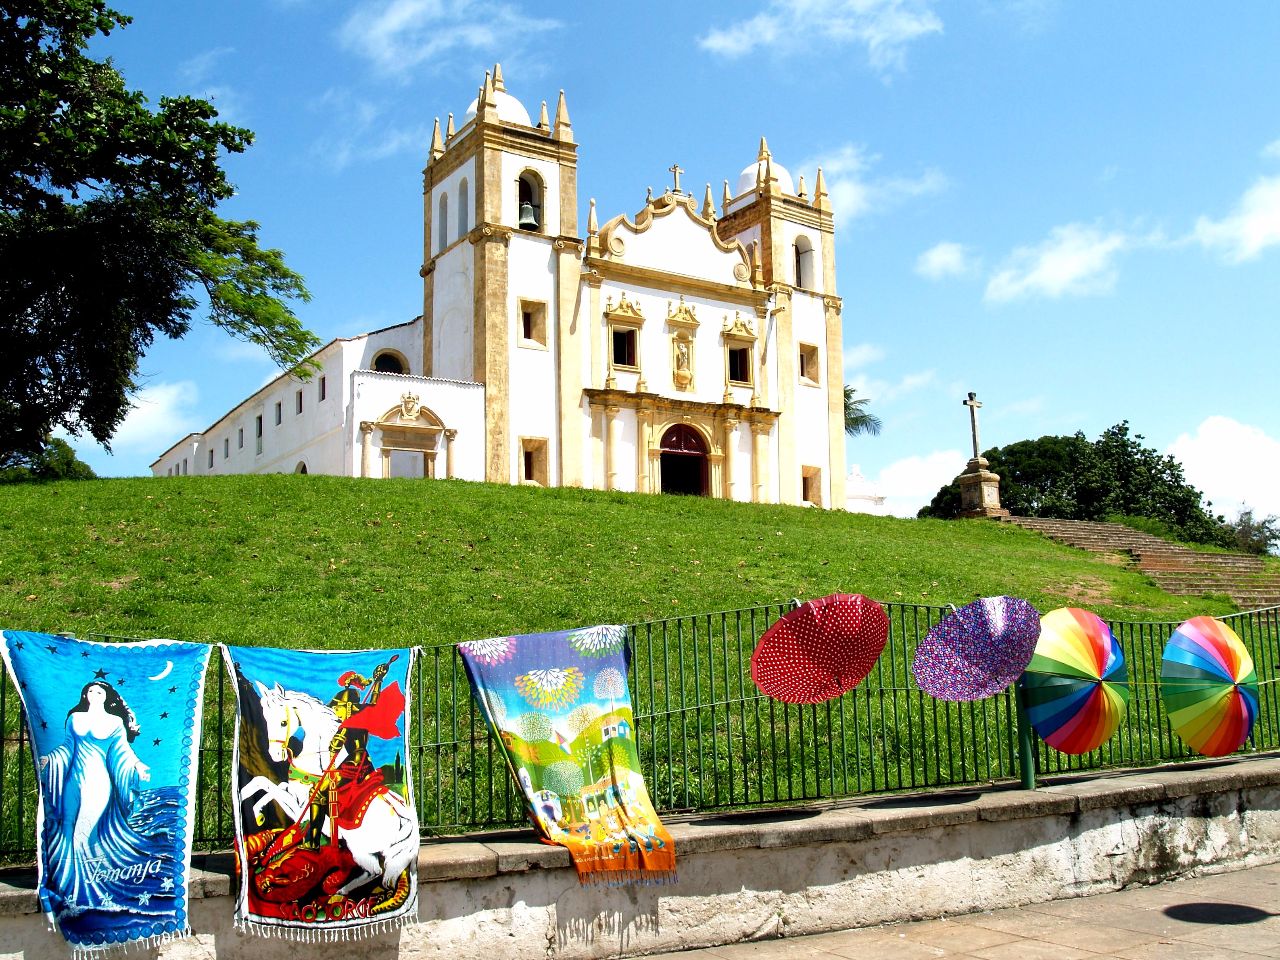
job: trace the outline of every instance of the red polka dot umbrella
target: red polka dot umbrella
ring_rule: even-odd
[[[763,694],[786,703],[812,704],[826,701],[853,689],[868,675],[887,642],[890,621],[880,604],[862,595],[837,594],[806,602],[781,618],[765,632],[754,650],[751,661],[751,677]]]

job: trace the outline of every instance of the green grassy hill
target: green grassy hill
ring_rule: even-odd
[[[1043,610],[1071,603],[1110,617],[1134,620],[1173,620],[1232,611],[1229,601],[1175,598],[1153,587],[1140,573],[991,521],[899,520],[789,507],[763,507],[712,500],[473,484],[452,481],[370,480],[286,475],[282,476],[114,480],[0,487],[0,627],[300,647],[429,644],[606,622],[628,623],[840,592],[860,592],[882,601],[962,604],[978,596],[1004,593],[1029,599]]]

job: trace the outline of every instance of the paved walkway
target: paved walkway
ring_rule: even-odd
[[[778,960],[854,958],[870,960],[926,960],[930,958],[980,958],[984,960],[1077,960],[1102,957],[1138,960],[1210,960],[1280,956],[1280,868],[1279,864],[1209,877],[1165,883],[1111,893],[944,919],[750,943],[660,955],[671,960]]]

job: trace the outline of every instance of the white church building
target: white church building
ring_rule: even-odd
[[[206,428],[175,443],[151,465],[155,476],[288,472],[354,476],[446,478],[628,491],[683,493],[767,503],[845,506],[841,302],[836,294],[833,220],[820,169],[811,194],[772,158],[765,141],[732,186],[726,179],[718,212],[709,185],[701,202],[680,189],[678,166],[671,189],[647,199],[637,214],[599,222],[593,199],[581,238],[577,189],[577,149],[562,91],[552,120],[544,103],[536,123],[506,88],[496,65],[456,129],[451,115],[442,134],[438,120],[424,177],[423,315],[406,323],[328,343],[313,355],[317,372],[306,382],[284,373]]]

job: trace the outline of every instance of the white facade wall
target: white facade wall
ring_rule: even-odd
[[[784,263],[783,279],[790,284],[799,286],[799,280],[795,275],[795,258],[794,249],[797,239],[802,236],[809,241],[812,251],[809,255],[813,281],[805,288],[821,292],[824,278],[823,267],[821,233],[813,228],[783,221],[780,225],[784,245],[783,249]]]
[[[672,212],[654,218],[651,226],[641,234],[627,232],[624,238],[626,247],[624,257],[626,263],[635,267],[658,269],[730,285],[739,283],[733,272],[736,265],[743,261],[737,252],[725,252],[715,245],[704,228],[692,220],[681,206]]]
[[[548,485],[559,486],[560,441],[558,425],[558,299],[556,289],[557,258],[550,242],[518,232],[511,237],[508,252],[508,322],[510,441],[509,458],[510,482],[520,483],[522,469],[520,437],[546,438]],[[523,339],[521,300],[533,301],[543,306],[545,347]]]
[[[432,377],[470,381],[474,376],[474,315],[475,305],[474,274],[475,252],[470,242],[455,246],[436,262],[433,290],[433,362]]]
[[[832,470],[844,470],[844,464],[830,464],[829,408],[827,388],[842,389],[842,383],[833,382],[827,363],[827,339],[824,304],[821,297],[796,291],[792,297],[792,328],[798,354],[801,343],[817,347],[819,376],[814,386],[799,376],[799,357],[795,358],[796,382],[794,389],[796,401],[794,414],[796,419],[798,467],[819,467],[822,472],[822,506],[842,506],[831,502]]]
[[[402,396],[407,393],[416,394],[420,405],[436,416],[446,428],[456,430],[453,455],[453,478],[480,481],[484,480],[485,434],[484,388],[483,384],[385,373],[364,369],[350,372],[350,394],[352,398],[348,415],[349,428],[345,433],[347,448],[350,452],[343,472],[350,476],[361,476],[362,438],[360,424],[366,421],[375,422],[401,403]],[[375,428],[372,434],[371,457],[371,475],[381,476],[381,432]],[[446,441],[441,440],[436,459],[436,476],[445,477]]]
[[[422,324],[415,321],[376,331],[364,336],[342,341],[344,357],[344,370],[371,369],[375,359],[380,353],[389,352],[398,357],[405,364],[405,373],[413,375],[422,375]]]
[[[460,163],[458,168],[433,186],[430,201],[432,244],[431,255],[435,256],[459,239],[466,231],[460,229],[460,214],[462,210],[462,198],[466,197],[467,226],[468,230],[476,224],[476,183],[474,157]],[[447,215],[445,229],[441,231],[440,201],[442,196],[447,198]]]

